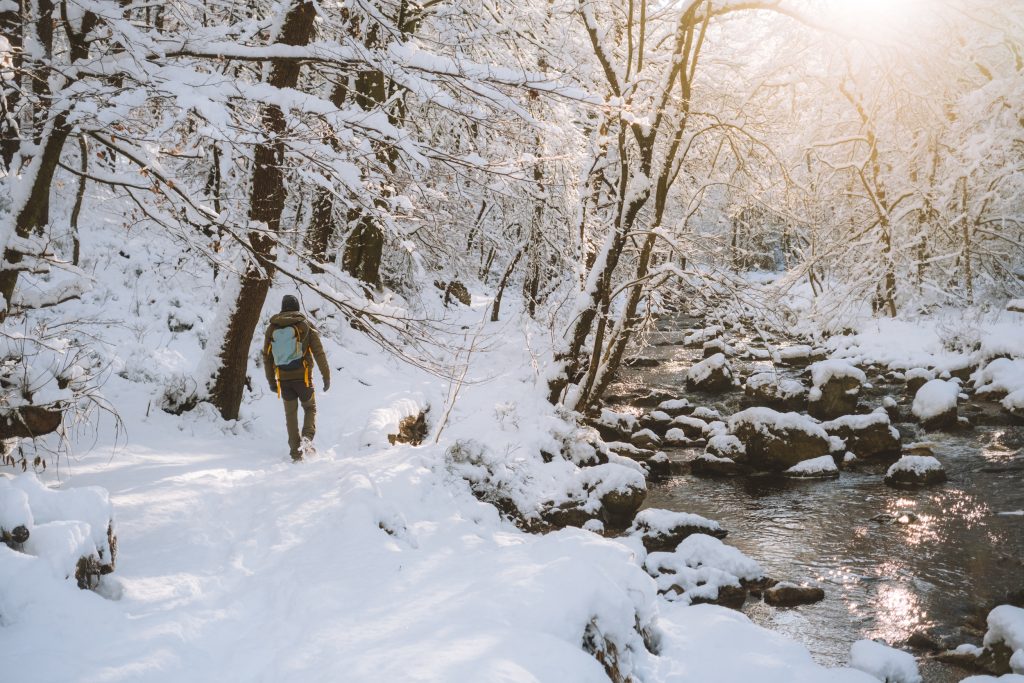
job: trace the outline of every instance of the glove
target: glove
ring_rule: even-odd
[[[279,391],[278,383],[273,381],[272,380],[269,384],[270,390],[273,393],[278,393]]]
[[[324,393],[327,393],[330,387],[330,378],[328,377],[324,377],[323,382],[323,389]]]

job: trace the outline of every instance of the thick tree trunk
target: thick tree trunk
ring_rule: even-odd
[[[11,83],[4,80],[0,94],[0,157],[9,174],[13,175],[15,171],[12,167],[13,160],[20,147],[20,134],[18,118],[18,110],[20,102],[20,85],[22,70],[23,26],[19,10],[15,8],[0,12],[0,34],[7,38],[11,51],[11,66],[14,79]]]
[[[55,118],[52,129],[45,139],[43,150],[27,201],[18,214],[15,225],[17,237],[26,238],[35,232],[40,232],[48,222],[49,213],[50,191],[54,175],[66,140],[71,130],[67,122],[67,112],[61,112]],[[17,284],[19,266],[24,256],[16,250],[7,249],[4,254],[3,269],[0,273],[0,294],[3,298],[4,309],[0,312],[0,320],[5,319]]]
[[[276,105],[267,105],[263,114],[263,124],[268,142],[258,145],[255,154],[251,189],[249,219],[265,226],[264,231],[252,231],[249,236],[254,254],[242,277],[238,298],[229,318],[221,347],[218,351],[219,366],[214,375],[209,397],[225,420],[237,419],[245,386],[249,350],[273,276],[274,252],[287,193],[284,184],[284,159],[285,147],[282,139],[286,132],[285,113]],[[289,11],[282,29],[280,43],[288,45],[305,45],[311,40],[316,12],[313,2],[299,0]],[[294,88],[298,81],[300,67],[298,61],[282,60],[273,63],[268,83],[277,88]]]

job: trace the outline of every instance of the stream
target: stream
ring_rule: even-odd
[[[921,433],[919,425],[894,421],[906,443],[926,440],[949,474],[947,484],[915,491],[892,489],[883,483],[884,464],[843,472],[838,479],[798,480],[769,475],[706,479],[682,473],[651,485],[645,506],[695,513],[718,521],[730,532],[726,540],[760,563],[768,575],[781,580],[818,582],[826,591],[826,600],[813,605],[776,609],[749,598],[743,610],[754,622],[803,642],[822,665],[846,665],[852,643],[861,638],[879,639],[901,648],[915,632],[928,632],[949,647],[965,642],[980,643],[986,610],[1024,591],[1024,515],[1007,513],[1024,510],[1024,429],[995,418],[992,424],[957,433]],[[702,358],[702,351],[680,345],[686,320],[676,320],[654,335],[644,357],[659,365],[626,369],[609,393],[625,397],[655,388],[719,410],[725,418],[748,405],[741,390],[705,396],[687,391],[683,383],[684,370]],[[958,681],[973,673],[934,661],[916,650],[925,682]],[[868,373],[872,387],[861,396],[862,403],[874,408],[885,394],[908,403],[902,382],[888,383],[878,374]],[[769,361],[730,360],[741,378],[772,365]],[[679,471],[702,449],[665,449]],[[777,368],[780,374],[798,378],[802,368]],[[628,410],[630,402],[620,399],[610,407]]]

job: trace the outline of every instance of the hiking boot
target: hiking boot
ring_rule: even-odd
[[[299,462],[303,460],[303,454],[300,450],[300,452],[291,453],[291,458],[293,462]]]
[[[316,449],[311,439],[303,437],[301,441],[300,450],[300,459],[305,456],[312,456],[317,454]]]

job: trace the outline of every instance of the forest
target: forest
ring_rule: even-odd
[[[970,681],[1024,679],[1024,171],[1024,2],[1004,0],[289,0],[0,0],[0,672],[27,681],[195,680],[496,681]],[[299,307],[303,410],[302,459],[289,378],[272,343],[277,317]]]

